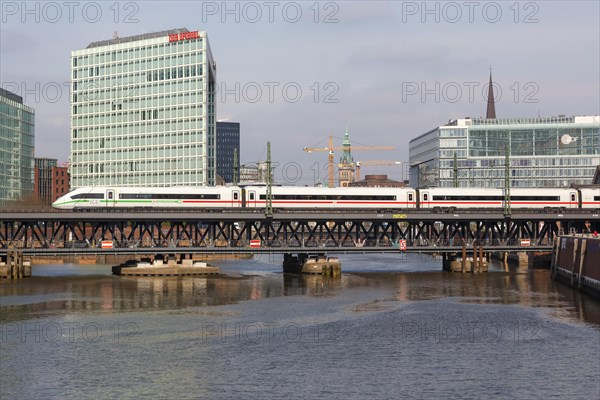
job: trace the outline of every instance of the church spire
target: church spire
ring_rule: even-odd
[[[346,129],[342,146],[342,155],[340,159],[340,163],[338,164],[339,182],[339,187],[345,187],[349,186],[349,183],[355,181],[355,166],[354,161],[351,154],[351,143],[349,137],[348,128],[346,125]]]
[[[487,107],[486,118],[491,119],[496,119],[495,104],[493,88],[492,76],[491,67],[490,70],[489,86],[488,90]]]
[[[340,160],[340,164],[344,164],[348,165],[353,163],[353,159],[351,153],[351,143],[349,139],[349,136],[348,127],[346,126],[342,148],[343,151]]]

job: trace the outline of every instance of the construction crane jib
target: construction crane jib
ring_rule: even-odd
[[[302,150],[309,153],[314,152],[328,152],[328,187],[334,187],[334,151],[338,151],[347,149],[342,146],[333,146],[333,136],[329,135],[329,143],[327,147],[304,147]],[[394,150],[394,146],[371,146],[357,145],[359,146],[350,145],[350,150]]]

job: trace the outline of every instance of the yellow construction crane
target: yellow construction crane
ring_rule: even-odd
[[[328,159],[328,187],[334,187],[334,151],[344,150],[344,147],[340,146],[333,146],[333,137],[329,135],[329,143],[328,147],[319,148],[309,147],[304,147],[302,150],[309,153],[314,152],[320,152],[325,151],[329,152]],[[349,150],[393,150],[395,146],[357,146],[351,145]]]
[[[356,163],[355,174],[355,181],[359,181],[360,179],[360,168],[363,166],[369,166],[392,165],[402,165],[402,161],[380,160],[370,160],[366,161],[357,161]]]

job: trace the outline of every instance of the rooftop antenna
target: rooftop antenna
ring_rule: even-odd
[[[114,30],[112,39],[119,39],[118,33],[119,32],[115,31]]]

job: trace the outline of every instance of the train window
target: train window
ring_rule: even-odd
[[[571,201],[574,202],[576,201],[575,197],[576,197],[574,193],[572,193],[571,196]]]
[[[273,195],[273,199],[280,200],[294,200],[317,201],[393,201],[397,200],[397,197],[392,195],[382,195],[378,196],[372,195],[314,195],[292,194],[291,195],[285,194]],[[266,199],[266,195],[260,195],[260,199],[262,200]]]
[[[104,197],[102,193],[83,193],[81,194],[72,195],[71,197],[73,199],[103,199]]]
[[[510,197],[511,201],[520,201],[518,200],[525,201],[560,201],[560,197],[558,196],[512,196]]]
[[[233,198],[234,200],[238,200],[238,192],[234,192],[233,194]]]
[[[113,199],[113,192],[109,191],[108,194],[108,199],[111,200]]]
[[[428,195],[426,192],[423,196],[423,200],[426,201],[428,201]]]
[[[413,194],[411,193],[408,194],[408,199],[409,201],[413,201]]]
[[[249,199],[251,200],[255,200],[255,193],[253,192],[252,191],[249,195]]]

